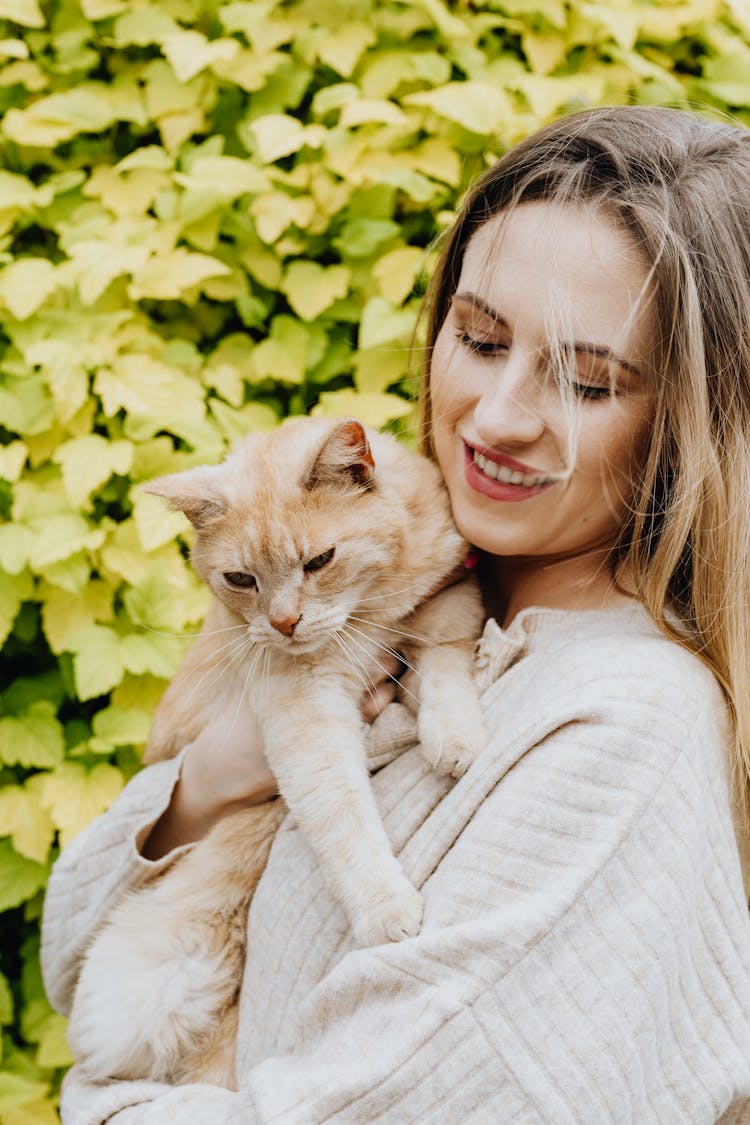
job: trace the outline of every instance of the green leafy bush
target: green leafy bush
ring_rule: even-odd
[[[750,122],[750,16],[745,1],[559,0],[290,0],[162,0],[0,1],[0,356],[0,661],[0,906],[2,926],[0,1121],[3,1125],[55,1122],[59,1077],[69,1061],[63,1022],[44,998],[38,967],[38,925],[43,889],[57,850],[109,804],[138,766],[151,711],[205,611],[206,597],[186,564],[186,522],[134,486],[164,471],[218,460],[235,437],[295,413],[349,414],[408,433],[414,417],[408,347],[433,246],[471,180],[509,145],[553,116],[588,105],[630,101],[688,106]]]

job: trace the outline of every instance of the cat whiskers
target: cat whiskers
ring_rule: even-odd
[[[216,684],[225,672],[223,665],[232,665],[237,657],[244,656],[250,651],[255,643],[245,636],[239,638],[234,638],[218,651],[229,650],[217,663],[215,659],[218,653],[212,653],[199,662],[191,672],[196,672],[204,664],[209,663],[209,667],[191,689],[191,694],[195,693],[206,678],[212,671],[218,673],[209,686]]]
[[[350,663],[360,680],[365,691],[374,692],[377,687],[375,680],[371,677],[364,663],[359,659],[343,636],[343,631],[337,631],[331,635],[332,637]]]
[[[419,675],[414,668],[392,649],[376,641],[361,630],[357,629],[347,623],[338,634],[340,638],[342,633],[346,633],[348,640],[356,646],[369,657],[371,656],[366,647],[350,634],[352,630],[360,634],[384,651],[394,656],[408,666],[415,674]],[[420,701],[411,691],[404,686],[396,676],[388,672],[379,662],[378,666],[387,678],[391,680],[399,686],[401,690],[412,698],[418,706]],[[378,686],[371,681],[371,691]]]
[[[194,638],[204,636],[214,636],[223,633],[247,629],[246,623],[242,623],[234,626],[213,630],[201,631],[192,633],[186,632],[171,632],[154,628],[132,616],[131,620],[138,626],[149,632],[162,636],[178,638]]]
[[[413,640],[427,647],[439,647],[437,643],[430,641],[426,638],[416,634],[408,633],[401,629],[397,629],[351,614],[347,617],[349,621],[355,621],[383,630],[393,633],[402,638]]]
[[[253,655],[246,675],[235,712],[230,725],[227,737],[231,734],[242,706],[249,683],[262,657],[267,654],[267,650],[258,648]]]

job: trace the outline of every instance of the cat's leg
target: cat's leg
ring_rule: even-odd
[[[247,908],[263,869],[276,830],[286,811],[282,801],[274,801],[227,816],[198,844],[151,884],[126,894],[92,942],[80,972],[67,1033],[75,1057],[94,1079],[143,1078],[173,1082],[196,1080],[207,1073],[232,1085],[234,1041],[220,1041],[234,1025],[236,1002],[244,965]]]
[[[356,943],[364,947],[402,939],[419,933],[422,913],[422,897],[406,878],[392,852],[373,794],[365,761],[363,725],[356,699],[347,695],[336,680],[318,676],[313,680],[297,677],[292,695],[288,684],[285,695],[272,693],[264,728],[266,755],[291,813],[318,858],[323,875],[350,920]]]
[[[485,748],[487,737],[473,675],[473,654],[483,615],[479,590],[475,580],[471,579],[445,589],[420,607],[409,619],[409,631],[413,641],[403,647],[412,667],[402,679],[404,690],[419,701],[418,726],[422,753],[436,771],[459,778]],[[414,643],[414,636],[421,637],[420,642]]]
[[[416,676],[410,672],[405,685],[410,691],[418,692],[419,703],[418,726],[421,753],[437,772],[456,778],[462,776],[486,746],[487,736],[472,675],[473,661],[472,654],[466,645],[446,645],[421,650],[416,665]]]

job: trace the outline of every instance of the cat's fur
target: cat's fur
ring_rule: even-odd
[[[447,494],[436,466],[388,436],[350,421],[305,420],[248,439],[219,467],[195,469],[158,480],[148,487],[186,513],[197,530],[192,564],[216,596],[207,623],[157,709],[146,757],[149,762],[176,754],[216,713],[226,715],[242,698],[261,724],[267,756],[283,798],[224,818],[196,847],[151,884],[126,895],[92,943],[80,974],[68,1034],[76,1057],[97,1079],[143,1077],[176,1082],[201,1079],[232,1085],[237,996],[242,974],[248,905],[286,805],[316,854],[322,871],[351,924],[356,943],[368,946],[417,934],[423,902],[393,856],[369,786],[360,705],[364,682],[380,676],[379,660],[385,649],[401,651],[413,669],[405,678],[406,697],[418,698],[421,752],[437,770],[459,777],[482,750],[485,739],[472,674],[472,650],[481,627],[482,609],[477,583],[469,579],[432,594],[463,558],[468,547],[452,522]],[[220,665],[227,637],[245,636],[219,678],[203,675],[207,666]],[[236,573],[255,576],[257,588],[237,588],[224,576]]]

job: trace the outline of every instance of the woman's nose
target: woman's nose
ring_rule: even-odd
[[[538,376],[534,369],[532,360],[519,351],[510,350],[506,359],[476,403],[474,414],[476,433],[488,446],[496,446],[533,443],[541,437],[545,429]]]

